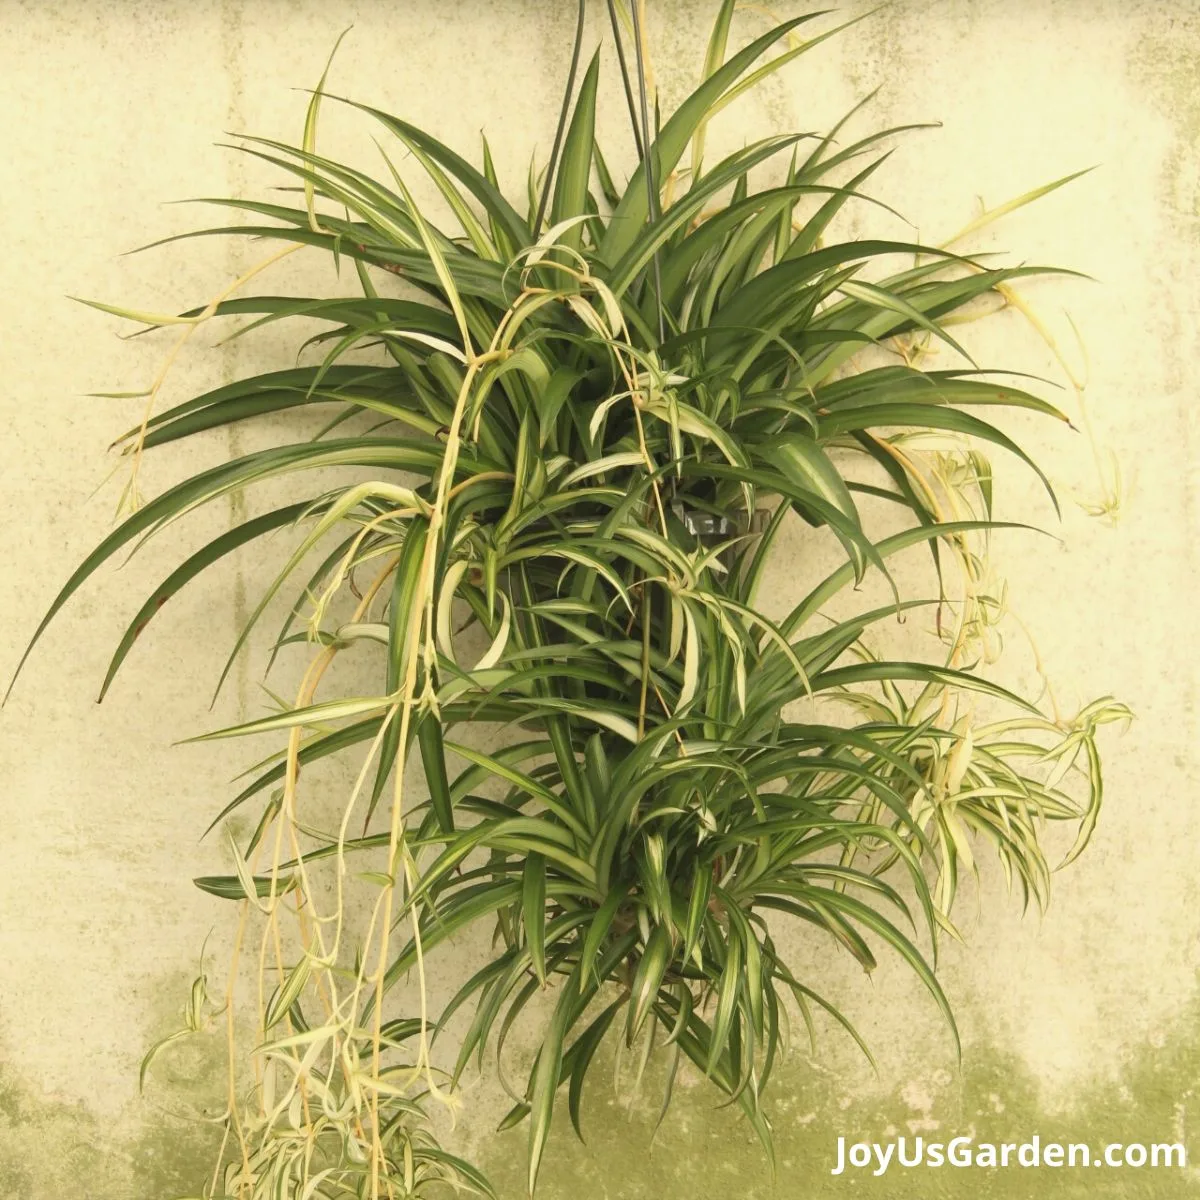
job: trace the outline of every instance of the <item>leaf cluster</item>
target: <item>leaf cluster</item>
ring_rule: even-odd
[[[250,316],[236,334],[299,318],[325,327],[298,347],[310,363],[251,376],[152,414],[121,440],[131,457],[254,418],[318,408],[329,418],[318,437],[268,446],[185,478],[125,518],[68,579],[41,628],[100,565],[201,506],[287,476],[296,499],[226,531],[175,569],[137,611],[114,654],[105,689],[160,606],[224,557],[285,531],[293,546],[234,650],[281,592],[294,588],[276,648],[307,642],[318,657],[296,704],[210,737],[280,734],[288,743],[219,814],[263,805],[250,843],[234,847],[236,874],[196,881],[204,890],[273,912],[293,901],[302,921],[315,862],[360,863],[382,896],[367,942],[337,977],[337,952],[312,937],[261,1017],[297,1089],[280,1095],[226,1185],[231,1196],[296,1146],[337,1144],[365,1164],[352,1184],[307,1159],[315,1195],[351,1195],[385,1177],[416,1193],[411,1150],[387,1150],[413,1102],[387,1091],[397,1041],[379,1023],[394,988],[460,934],[488,925],[497,940],[442,1011],[403,1029],[424,1044],[461,1011],[470,1017],[450,1078],[498,1047],[535,1001],[545,1006],[533,1061],[506,1123],[529,1120],[532,1189],[561,1091],[577,1129],[587,1072],[608,1036],[668,1054],[666,1106],[679,1064],[690,1060],[771,1145],[763,1099],[787,1041],[788,1012],[822,1010],[859,1037],[805,964],[789,963],[779,930],[795,922],[872,970],[883,947],[907,962],[954,1027],[931,957],[963,873],[989,845],[1027,900],[1045,901],[1050,871],[1041,838],[1047,821],[1074,824],[1082,849],[1101,805],[1096,727],[1127,713],[1106,700],[1064,723],[981,675],[972,630],[987,608],[981,555],[994,528],[988,446],[1040,468],[988,415],[1000,407],[1067,419],[1051,403],[975,365],[947,328],[1015,279],[1056,273],[1043,266],[1000,267],[910,241],[830,239],[837,219],[885,161],[893,128],[848,141],[844,121],[828,134],[762,137],[711,164],[704,160],[705,124],[732,100],[830,35],[801,40],[817,13],[784,23],[729,54],[733,2],[721,3],[699,86],[663,120],[637,109],[634,67],[626,75],[641,160],[619,185],[595,137],[599,52],[565,96],[556,155],[519,204],[503,194],[485,142],[480,167],[401,118],[355,102],[386,138],[374,176],[316,151],[317,88],[301,146],[248,137],[240,148],[291,176],[295,204],[217,200],[251,220],[202,232],[319,249],[358,280],[353,294],[229,296],[170,318],[111,309],[154,326]],[[299,768],[358,748],[369,754],[340,831],[254,872],[276,822],[312,834],[296,813]],[[807,546],[831,539],[843,560],[780,618],[767,615],[758,596],[784,533],[800,521]],[[948,612],[962,618],[934,661],[880,657],[870,632],[900,615],[941,622]],[[371,695],[314,697],[327,663],[352,647],[373,659],[379,685]],[[902,597],[891,567],[912,547],[930,551],[930,594]],[[873,574],[887,582],[888,602],[834,619],[828,607]],[[444,229],[416,201],[397,164],[428,177],[454,224]],[[961,366],[925,371],[903,353],[913,338],[935,338]],[[956,480],[924,469],[918,436],[955,447]],[[429,799],[406,796],[403,767],[419,759]],[[357,480],[323,491],[328,467],[354,468]],[[496,749],[474,731],[499,723],[512,734]],[[893,532],[881,537],[866,515],[884,509]],[[487,650],[467,654],[469,625]],[[460,1163],[464,1184],[486,1186]],[[983,721],[974,705],[1005,710]]]

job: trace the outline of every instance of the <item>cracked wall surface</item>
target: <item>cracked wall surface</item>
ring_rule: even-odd
[[[989,207],[1085,166],[1092,173],[984,232],[974,245],[1093,276],[1038,284],[1026,293],[1076,365],[1086,359],[1086,399],[1099,456],[1082,435],[1012,422],[1065,497],[1059,543],[1004,542],[999,552],[1011,593],[1064,709],[1111,692],[1138,714],[1129,733],[1105,738],[1107,804],[1090,852],[1060,878],[1047,916],[1024,916],[992,872],[963,908],[964,946],[947,946],[941,974],[964,1031],[961,1066],[935,1010],[900,966],[884,964],[869,983],[838,958],[815,966],[878,1053],[878,1077],[830,1027],[811,1056],[801,1038],[775,1085],[779,1170],[772,1182],[747,1131],[692,1079],[650,1145],[658,1098],[653,1068],[632,1107],[616,1100],[610,1074],[591,1080],[583,1147],[560,1121],[542,1174],[546,1198],[941,1196],[1182,1197],[1200,1193],[1195,1172],[932,1172],[832,1178],[836,1137],[879,1141],[895,1132],[976,1133],[987,1140],[1184,1141],[1200,1169],[1197,811],[1197,380],[1200,363],[1200,6],[1195,1],[899,0],[805,57],[713,125],[713,151],[771,132],[826,128],[869,90],[882,89],[860,126],[941,121],[904,139],[874,187],[933,243]],[[550,0],[323,0],[0,0],[0,83],[6,248],[0,316],[5,373],[0,548],[7,586],[0,670],[9,671],[66,572],[109,528],[118,488],[104,446],[140,417],[139,401],[86,398],[92,392],[141,389],[161,364],[162,343],[117,340],[118,321],[71,303],[70,294],[162,311],[204,302],[250,262],[244,244],[191,240],[128,259],[120,253],[210,220],[213,211],[163,206],[182,197],[247,194],[279,182],[270,169],[213,145],[242,130],[298,142],[306,96],[341,30],[352,25],[330,78],[334,89],[400,114],[471,155],[484,129],[509,187],[522,188],[530,152],[547,153],[570,46],[575,6]],[[101,707],[93,699],[128,615],[168,569],[237,515],[212,509],[180,528],[178,545],[153,548],[93,581],[59,618],[0,717],[8,855],[0,876],[0,1197],[150,1200],[197,1193],[212,1152],[211,1131],[178,1118],[193,1085],[211,1087],[219,1051],[203,1042],[172,1056],[140,1099],[137,1064],[148,1045],[174,1028],[202,941],[229,942],[230,910],[195,890],[190,877],[227,869],[216,842],[197,840],[254,751],[173,744],[181,737],[261,710],[261,645],[209,713],[212,685],[247,607],[270,576],[246,558],[174,598]],[[648,0],[653,67],[665,101],[678,102],[701,64],[711,4]],[[507,1200],[523,1195],[525,1132],[490,1133],[504,1098],[472,1085],[456,1138],[477,1154]],[[244,372],[290,365],[295,346],[274,332],[184,358],[170,382],[176,400]],[[146,490],[272,438],[269,421],[147,459]],[[985,356],[1063,381],[1048,349],[1020,320],[1003,320],[978,342]],[[1001,517],[1052,521],[1029,476],[998,464]],[[322,144],[366,163],[374,152],[362,122],[328,104]],[[1121,511],[1115,526],[1087,515],[1113,450],[1121,463]],[[624,111],[607,58],[601,140],[628,158]],[[804,550],[797,537],[774,568],[766,600],[782,607]],[[1010,681],[1038,691],[1034,656],[1016,644]],[[316,268],[290,264],[275,277],[280,291],[301,290]],[[734,36],[759,32],[762,16],[740,13]],[[590,39],[604,32],[603,5],[592,5]],[[860,214],[848,232],[871,232],[880,217]]]

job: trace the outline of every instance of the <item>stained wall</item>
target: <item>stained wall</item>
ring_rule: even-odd
[[[778,1081],[779,1172],[772,1183],[747,1133],[693,1080],[650,1147],[653,1086],[630,1114],[598,1080],[585,1148],[559,1130],[544,1177],[546,1197],[611,1197],[909,1195],[1184,1197],[1200,1189],[1195,1173],[950,1173],[850,1182],[830,1176],[836,1137],[972,1132],[990,1140],[1183,1141],[1200,1157],[1196,814],[1197,375],[1200,325],[1199,6],[1192,0],[1131,4],[1074,0],[897,2],[825,44],[724,116],[712,139],[730,147],[766,132],[823,129],[871,89],[881,90],[859,125],[942,122],[905,138],[875,188],[932,242],[949,236],[980,211],[1082,167],[1095,171],[980,235],[972,245],[1069,267],[1094,278],[1031,286],[1028,298],[1082,376],[1093,437],[1022,426],[1065,498],[1059,543],[1003,542],[1010,601],[1032,633],[1063,708],[1111,692],[1138,713],[1131,731],[1105,740],[1107,803],[1091,852],[1062,876],[1048,914],[1024,916],[992,874],[966,902],[964,946],[946,950],[942,975],[964,1032],[961,1065],[937,1013],[899,967],[885,966],[868,982],[836,959],[816,965],[879,1052],[878,1077],[830,1030],[812,1056],[801,1043]],[[334,89],[393,110],[473,155],[483,128],[509,187],[522,188],[530,152],[547,153],[571,39],[573,5],[509,0],[100,2],[0,0],[4,263],[0,560],[6,585],[0,669],[9,671],[65,573],[110,527],[122,473],[104,447],[141,416],[140,400],[89,398],[91,392],[142,390],[156,374],[169,341],[119,341],[120,322],[68,300],[78,295],[161,312],[204,302],[254,260],[245,244],[190,240],[127,259],[121,252],[200,224],[213,214],[165,202],[195,196],[244,195],[280,182],[271,169],[213,144],[243,130],[298,142],[306,96],[339,32],[352,25],[330,78]],[[209,712],[215,673],[266,572],[245,560],[175,598],[101,707],[93,702],[111,650],[136,604],[180,557],[237,515],[216,509],[92,583],[51,628],[0,718],[6,849],[0,900],[0,1193],[49,1200],[81,1185],[91,1200],[197,1195],[210,1135],[172,1115],[216,1058],[203,1044],[182,1051],[139,1099],[136,1067],[147,1045],[173,1028],[204,937],[228,938],[229,911],[191,887],[191,875],[224,868],[219,845],[197,841],[250,752],[173,743],[264,705],[253,655]],[[708,4],[650,0],[653,66],[666,103],[682,98],[703,56]],[[167,393],[178,400],[241,372],[290,365],[291,345],[276,333],[222,346],[202,335],[175,366]],[[522,1195],[524,1134],[488,1134],[495,1097],[483,1096],[456,1133],[494,1175],[506,1200]],[[150,458],[141,481],[150,494],[182,473],[271,437],[269,425]],[[979,343],[991,357],[1046,375],[1060,370],[1029,325],[1014,318]],[[373,150],[362,122],[327,104],[322,146],[369,163]],[[1052,519],[1027,476],[1005,470],[1003,515]],[[603,141],[628,160],[623,107],[607,62]],[[272,283],[299,291],[319,277],[315,265],[287,264]],[[1013,679],[1036,686],[1030,651],[1014,634]],[[771,584],[781,604],[792,572],[784,560]],[[763,28],[750,11],[734,27],[743,39]]]

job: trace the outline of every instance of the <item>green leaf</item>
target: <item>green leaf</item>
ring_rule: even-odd
[[[583,1141],[580,1113],[583,1088],[587,1071],[594,1056],[618,1011],[624,1001],[619,999],[609,1004],[574,1042],[563,1063],[570,1062],[570,1080],[568,1096],[568,1111],[577,1136]]]
[[[594,135],[599,64],[599,50],[591,61],[583,79],[562,150],[558,168],[551,213],[551,226],[585,212],[591,166],[594,155]],[[583,233],[583,225],[575,224],[558,238],[560,244],[578,250]]]
[[[310,508],[306,503],[286,506],[245,522],[210,542],[190,557],[164,580],[147,599],[127,628],[112,657],[97,700],[102,701],[107,693],[117,672],[136,640],[165,603],[188,583],[220,558],[274,530],[297,521]]]
[[[222,899],[241,900],[249,898],[242,880],[237,876],[205,876],[195,878],[193,882],[200,890]],[[275,879],[269,877],[253,876],[254,897],[265,898],[272,894],[272,886],[276,896],[282,895],[296,887],[299,880],[292,876]]]
[[[661,984],[671,957],[671,938],[666,928],[659,925],[653,928],[640,960],[630,990],[626,1036],[627,1043],[632,1044],[640,1032],[656,1001]]]
[[[577,966],[564,983],[542,1039],[531,1078],[530,1107],[531,1122],[529,1144],[528,1188],[530,1195],[534,1193],[542,1159],[552,1120],[555,1093],[559,1082],[563,1056],[563,1044],[568,1024],[572,1018],[579,993],[579,967]]]
[[[331,97],[370,114],[409,145],[417,147],[462,183],[497,223],[502,258],[508,258],[517,250],[531,244],[534,240],[530,228],[504,198],[495,185],[460,156],[419,128],[375,108],[341,97]]]
[[[1056,495],[1047,476],[1028,454],[1010,438],[992,425],[971,415],[954,409],[897,403],[884,405],[867,405],[844,410],[819,419],[820,435],[824,440],[846,432],[857,431],[880,425],[917,427],[947,430],[988,441],[1000,446],[1016,456],[1035,473],[1049,496],[1057,514],[1061,515]]]
[[[289,972],[269,1000],[264,1017],[263,1026],[264,1031],[270,1030],[283,1019],[302,994],[310,978],[312,969],[312,960],[306,953]]]
[[[417,590],[428,540],[429,524],[425,519],[415,518],[408,521],[393,578],[388,614],[388,649],[386,687],[388,695],[399,694],[408,664],[407,648],[411,623],[422,618],[417,599]],[[407,754],[407,747],[400,747],[401,730],[399,719],[391,719],[380,743],[378,766],[363,828],[369,825],[390,773],[403,770],[402,752]],[[453,818],[448,796],[441,788],[441,781],[436,774],[430,792],[444,830],[453,829]],[[421,714],[417,717],[418,732],[427,719],[437,719]],[[431,743],[430,754],[433,758],[437,750]],[[427,729],[425,735],[427,740],[434,736]],[[427,753],[422,742],[422,758]]]
[[[442,726],[438,718],[432,712],[425,712],[417,719],[416,730],[426,782],[429,788],[431,804],[440,829],[444,833],[452,833],[455,828],[451,796],[445,757]]]
[[[713,23],[701,75],[702,81],[710,78],[720,67],[725,59],[729,33],[736,0],[723,0]],[[695,180],[701,173],[707,120],[703,117],[697,124],[692,139],[691,175]]]
[[[441,456],[416,442],[380,438],[376,439],[347,439],[319,444],[284,445],[246,455],[214,467],[184,480],[135,512],[97,546],[74,571],[58,593],[34,633],[14,673],[9,693],[30,653],[56,614],[95,570],[135,538],[153,531],[194,509],[244,486],[301,470],[340,466],[386,466],[425,474],[439,467]],[[460,458],[460,469],[467,473],[479,469],[467,455]]]
[[[535,973],[543,987],[546,983],[545,929],[546,871],[545,856],[535,852],[527,856],[523,873],[522,896],[522,912],[527,944]]]
[[[765,50],[801,24],[824,14],[814,13],[785,22],[754,41],[712,74],[683,102],[663,125],[648,152],[654,167],[653,177],[660,181],[673,171],[694,133],[719,98]],[[628,251],[647,218],[649,202],[643,165],[638,165],[614,211],[598,248],[599,257],[613,265]]]

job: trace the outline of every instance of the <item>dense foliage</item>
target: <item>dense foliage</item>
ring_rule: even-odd
[[[640,165],[619,185],[594,140],[600,54],[568,86],[554,156],[519,207],[501,192],[485,143],[481,168],[398,117],[357,105],[432,182],[458,228],[445,232],[416,200],[387,146],[380,178],[317,152],[318,87],[300,147],[249,137],[242,148],[292,176],[303,202],[224,201],[253,221],[209,232],[281,240],[283,248],[210,304],[171,318],[111,309],[152,326],[180,325],[182,338],[213,318],[320,319],[330,329],[303,344],[310,364],[258,374],[156,412],[123,439],[130,457],[266,414],[321,405],[331,417],[320,436],[263,448],[189,477],[133,510],[67,581],[46,622],[101,564],[200,506],[287,475],[294,501],[239,523],[179,566],[136,613],[114,656],[105,688],[160,605],[224,556],[283,530],[293,545],[250,625],[294,578],[300,581],[277,647],[311,645],[314,657],[293,705],[212,737],[278,733],[287,742],[213,822],[257,805],[248,838],[229,838],[236,873],[197,881],[257,917],[263,933],[253,1072],[238,1056],[230,1005],[231,1074],[223,1196],[402,1196],[441,1176],[486,1189],[473,1168],[445,1153],[421,1124],[420,1102],[447,1089],[429,1049],[456,1011],[469,1016],[451,1077],[536,1013],[535,1056],[508,1120],[529,1119],[532,1188],[560,1089],[577,1126],[587,1071],[608,1035],[665,1054],[669,1081],[686,1058],[737,1104],[768,1146],[767,1094],[789,1011],[839,1013],[778,941],[793,917],[871,969],[881,946],[901,956],[951,1017],[930,961],[963,871],[989,846],[1026,899],[1044,900],[1051,872],[1040,839],[1046,821],[1074,822],[1082,848],[1101,804],[1095,727],[1124,711],[1109,701],[1054,719],[978,674],[999,609],[984,564],[992,522],[989,444],[1034,464],[984,413],[1001,405],[1066,419],[1047,401],[972,362],[946,326],[1041,266],[1000,267],[909,241],[832,239],[835,220],[885,159],[877,147],[894,133],[766,136],[709,165],[704,158],[705,123],[738,96],[830,34],[800,41],[814,15],[791,20],[728,55],[733,2],[718,10],[699,87],[661,122],[646,103],[639,12],[617,36]],[[397,986],[458,935],[483,924],[499,936],[442,1012],[397,1011]],[[757,598],[782,533],[801,520],[812,546],[832,538],[844,561],[775,620]],[[307,247],[358,273],[359,294],[235,295],[270,262]],[[336,832],[322,835],[306,812],[301,766],[346,753],[361,770]],[[882,658],[864,638],[903,613],[934,629],[930,662]],[[349,648],[373,657],[378,683],[370,694],[319,696],[328,665]],[[900,596],[890,572],[898,552],[928,549],[930,594]],[[833,618],[823,611],[873,574],[892,589],[884,605]],[[373,890],[366,927],[352,928],[344,896],[353,887]],[[920,345],[934,339],[959,366],[922,370]],[[328,467],[354,468],[358,479],[327,491]],[[197,1029],[210,1009],[202,983],[188,1011]],[[484,632],[482,657],[466,654],[468,624]],[[874,533],[864,514],[886,511],[889,535]]]

